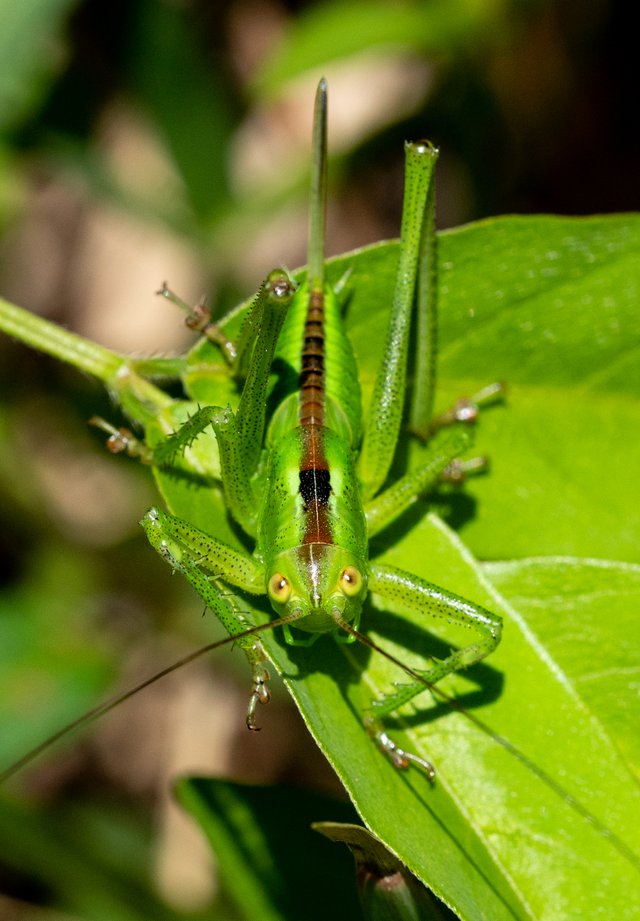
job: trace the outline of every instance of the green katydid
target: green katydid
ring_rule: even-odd
[[[317,322],[323,277],[323,218],[324,162],[317,156],[308,283],[297,293],[285,272],[272,272],[235,342],[205,318],[201,324],[224,356],[226,379],[245,381],[237,411],[218,406],[191,407],[189,417],[131,367],[126,368],[83,345],[82,367],[106,380],[133,417],[147,426],[146,446],[124,433],[112,432],[112,444],[153,463],[160,478],[222,479],[227,511],[256,542],[255,554],[244,553],[182,519],[153,510],[143,521],[149,539],[174,569],[182,571],[248,656],[254,674],[247,722],[253,726],[256,703],[267,699],[264,650],[256,634],[282,624],[289,644],[310,643],[322,632],[333,632],[340,642],[359,638],[358,621],[365,589],[415,611],[452,619],[479,632],[478,643],[462,648],[426,670],[408,670],[411,683],[389,692],[365,717],[368,730],[394,765],[414,762],[431,776],[430,763],[397,748],[387,735],[383,722],[424,689],[452,671],[489,653],[499,640],[499,619],[483,608],[429,585],[421,578],[368,561],[367,543],[436,481],[469,445],[469,433],[460,421],[475,411],[464,403],[445,420],[450,426],[434,425],[431,416],[433,358],[427,346],[433,314],[429,267],[433,214],[432,173],[436,152],[427,145],[410,145],[402,253],[385,358],[376,382],[368,423],[361,424],[356,369],[346,337],[340,334],[340,311],[332,290],[324,294],[322,336],[308,324]],[[402,422],[413,292],[419,263],[422,267],[417,310],[418,353],[409,423],[416,432],[430,435],[427,460],[412,472],[386,486]],[[240,613],[243,605],[229,591],[268,596],[281,618],[252,628]],[[320,87],[315,151],[323,150],[325,87]],[[277,368],[283,388],[273,398],[269,373]],[[204,456],[213,447],[209,426],[215,430],[220,461]],[[309,303],[317,316],[306,319]],[[493,396],[491,388],[479,398]]]
[[[236,342],[227,341],[218,327],[200,318],[200,325],[222,349],[233,375],[245,378],[238,408],[202,406],[176,431],[150,447],[98,420],[110,433],[111,449],[128,451],[167,471],[210,425],[216,433],[224,494],[229,514],[256,543],[252,555],[238,551],[188,522],[154,508],[141,520],[149,541],[174,570],[180,570],[246,654],[254,679],[247,713],[247,727],[254,729],[256,705],[269,699],[266,651],[229,596],[229,589],[268,597],[289,645],[310,645],[323,633],[333,633],[337,642],[367,641],[359,630],[363,603],[368,590],[413,608],[421,614],[473,629],[477,639],[418,673],[405,668],[412,682],[392,689],[363,716],[366,730],[397,767],[418,766],[433,778],[432,764],[397,746],[384,730],[383,720],[450,672],[474,663],[491,652],[500,641],[500,617],[412,574],[369,561],[368,542],[444,476],[461,477],[460,454],[471,444],[466,422],[476,414],[478,403],[496,395],[497,384],[470,401],[463,401],[438,422],[431,419],[434,382],[434,299],[428,283],[419,293],[418,347],[415,394],[410,410],[412,428],[429,438],[430,452],[421,466],[386,486],[403,418],[411,324],[419,268],[428,278],[434,231],[433,173],[438,153],[429,143],[406,144],[407,173],[402,231],[403,246],[383,362],[379,371],[367,425],[363,425],[357,365],[342,322],[337,296],[324,280],[327,89],[324,79],[317,88],[314,124],[308,278],[299,289],[283,270],[274,270],[261,289]],[[269,420],[265,410],[274,355],[287,368],[283,395]],[[160,293],[177,300],[166,287]]]
[[[225,499],[231,516],[256,543],[252,556],[241,554],[187,523],[154,509],[142,521],[149,540],[173,568],[181,571],[233,635],[247,627],[221,595],[218,581],[249,593],[266,593],[282,624],[289,645],[309,645],[322,633],[333,632],[340,643],[356,640],[363,602],[368,589],[421,610],[426,617],[441,618],[474,629],[477,640],[430,667],[412,683],[380,700],[366,719],[370,733],[398,767],[419,759],[397,748],[382,729],[382,719],[448,673],[483,658],[499,643],[501,626],[499,617],[419,578],[368,562],[368,541],[433,485],[469,443],[456,424],[433,439],[433,448],[423,466],[386,487],[403,415],[411,315],[419,260],[428,252],[433,232],[432,174],[438,152],[428,144],[407,144],[407,183],[402,235],[404,244],[383,364],[380,369],[367,425],[362,429],[357,369],[334,292],[324,282],[324,221],[326,173],[326,83],[321,80],[316,100],[308,281],[296,292],[286,274],[275,270],[264,285],[247,323],[258,329],[238,410],[205,406],[155,452],[151,460],[164,462],[211,424],[218,441]],[[270,368],[275,355],[296,373],[298,388],[284,395],[269,421],[265,411]],[[238,639],[253,669],[254,684],[246,723],[253,729],[256,701],[266,699],[264,662],[267,657],[257,639]],[[411,414],[424,429],[429,423],[430,387],[418,388]],[[433,381],[430,350],[418,353],[418,380]],[[245,358],[242,349],[233,361],[232,370]],[[428,291],[422,305],[425,312],[430,308]],[[419,762],[431,774],[431,765]]]

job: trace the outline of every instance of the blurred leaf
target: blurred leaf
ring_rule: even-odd
[[[483,38],[494,39],[504,22],[504,3],[500,0],[482,3],[472,0],[433,0],[396,5],[385,2],[367,2],[363,0],[331,1],[305,8],[291,24],[285,38],[267,61],[255,80],[258,89],[265,94],[274,92],[287,80],[332,61],[376,48],[400,47],[408,51],[433,52],[451,51],[457,47],[471,44]]]
[[[0,21],[2,25],[0,32],[0,129],[10,127],[27,113],[38,101],[46,86],[46,80],[59,66],[63,58],[61,31],[65,16],[76,5],[75,0],[21,0],[17,3],[10,0],[0,0]]]
[[[352,821],[357,817],[349,804],[291,787],[253,787],[215,779],[192,778],[178,782],[176,790],[179,801],[198,820],[217,855],[226,888],[248,919],[259,918],[263,921],[323,921],[328,917],[340,921],[359,917],[353,861],[311,830],[311,823],[321,817],[331,816],[341,821]]]
[[[168,145],[184,183],[192,209],[201,221],[209,220],[228,203],[228,146],[236,120],[232,111],[231,94],[221,71],[211,73],[216,59],[205,60],[202,47],[198,41],[197,21],[190,8],[145,0],[137,5],[135,27],[130,38],[130,66],[137,97],[147,109]]]
[[[33,569],[22,582],[0,594],[0,760],[3,767],[14,761],[93,704],[99,694],[103,692],[114,675],[108,643],[88,618],[88,600],[97,590],[95,574],[79,551],[72,555],[67,548],[52,546],[41,551],[32,561]]]
[[[30,885],[48,894],[49,901],[61,909],[76,912],[85,921],[174,921],[181,917],[163,904],[147,884],[142,882],[149,857],[150,841],[140,841],[140,833],[131,820],[131,815],[111,804],[107,821],[94,810],[84,807],[61,810],[43,808],[37,812],[0,797],[0,846],[4,865],[15,870],[16,878],[30,895],[35,895]]]

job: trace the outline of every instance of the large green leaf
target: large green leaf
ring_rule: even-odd
[[[487,564],[482,568],[491,581],[525,616],[529,630],[546,649],[561,670],[565,680],[591,711],[636,776],[640,776],[640,736],[637,729],[638,698],[639,694],[637,677],[640,670],[640,645],[638,641],[638,608],[640,604],[640,568],[635,565],[599,560],[581,560],[549,557]]]
[[[640,483],[634,472],[640,467],[640,440],[633,437],[640,421],[640,340],[636,310],[640,299],[640,217],[632,215],[598,218],[510,217],[481,222],[439,235],[439,292],[440,314],[439,405],[443,407],[462,394],[471,394],[494,379],[508,384],[508,407],[485,412],[478,427],[477,450],[491,457],[491,474],[468,483],[463,496],[448,500],[448,520],[458,527],[471,549],[482,558],[509,558],[553,553],[640,561]],[[370,381],[382,343],[395,265],[395,244],[384,244],[362,251],[356,261],[345,256],[331,263],[335,278],[352,266],[347,321],[365,379]]]
[[[442,386],[453,398],[463,381],[471,391],[498,377],[513,382],[509,408],[485,413],[480,426],[480,445],[487,443],[495,460],[492,475],[472,487],[481,513],[466,526],[487,556],[578,547],[584,553],[637,554],[637,519],[629,520],[629,496],[639,489],[627,465],[603,487],[600,459],[614,442],[618,451],[638,450],[627,442],[639,409],[629,397],[630,378],[604,373],[615,357],[629,353],[638,283],[636,217],[581,220],[546,218],[497,219],[440,237]],[[410,748],[435,759],[440,771],[436,789],[429,791],[423,777],[398,777],[377,755],[361,731],[358,714],[395,678],[374,656],[360,679],[355,678],[360,656],[326,645],[306,654],[275,649],[282,668],[299,677],[289,684],[317,739],[343,779],[367,824],[464,918],[590,916],[610,905],[612,880],[626,878],[620,911],[629,911],[628,899],[638,892],[637,868],[568,804],[567,798],[458,717],[411,720]],[[616,747],[544,647],[532,637],[518,612],[495,596],[460,545],[436,520],[409,528],[415,516],[385,536],[386,559],[503,613],[508,624],[500,651],[476,671],[483,691],[470,699],[485,701],[486,719],[622,839],[635,848],[636,788]],[[365,388],[371,383],[382,342],[395,265],[396,244],[384,244],[335,260],[330,266],[334,279],[351,269],[347,316]],[[191,356],[190,384],[194,398],[207,398],[201,365],[209,347],[201,345]],[[444,495],[453,518],[464,516],[466,498]],[[593,853],[600,855],[596,887],[589,866]],[[593,331],[605,355],[593,350]],[[613,616],[605,618],[607,628],[616,633]],[[425,643],[418,632],[407,641]],[[397,820],[405,814],[414,817],[409,824]],[[375,630],[376,613],[365,624]],[[419,630],[428,626],[417,616]]]
[[[323,639],[311,650],[290,649],[271,636],[267,646],[317,741],[341,777],[366,824],[463,919],[591,917],[608,908],[621,914],[640,910],[639,870],[618,847],[618,837],[638,852],[637,787],[617,749],[542,644],[532,636],[518,614],[492,591],[462,547],[437,519],[428,518],[381,555],[383,559],[428,577],[502,613],[506,620],[505,641],[490,661],[449,682],[446,687],[477,713],[499,732],[567,791],[566,796],[461,716],[421,699],[416,710],[409,708],[396,729],[396,737],[413,751],[435,761],[439,775],[433,788],[417,770],[401,775],[376,750],[361,727],[361,714],[371,701],[403,675],[378,656]],[[392,641],[392,649],[411,665],[424,661],[421,654],[431,648],[423,614],[397,616],[377,600],[366,612],[365,625],[370,636]],[[569,795],[596,818],[588,822],[568,801]],[[623,709],[628,706],[622,685],[617,696]],[[615,835],[604,834],[599,822]]]
[[[640,910],[638,866],[627,849],[638,851],[637,786],[617,745],[545,645],[530,631],[519,612],[500,598],[456,537],[436,517],[421,520],[418,506],[378,540],[373,554],[504,614],[506,639],[488,662],[447,682],[447,689],[531,759],[530,764],[484,734],[464,716],[432,703],[427,693],[403,714],[396,729],[398,739],[436,764],[439,774],[433,789],[417,770],[400,775],[376,750],[361,727],[361,712],[400,675],[382,657],[323,638],[312,650],[288,649],[277,634],[264,640],[317,740],[339,773],[366,823],[408,866],[465,919],[631,916]],[[614,451],[601,434],[633,452],[629,439],[637,409],[630,396],[632,376],[605,371],[631,348],[639,268],[633,256],[638,240],[638,219],[626,217],[580,221],[548,218],[499,219],[441,236],[442,386],[454,394],[463,381],[473,388],[499,377],[514,383],[509,407],[484,414],[478,443],[488,438],[496,470],[462,495],[444,494],[438,499],[484,557],[568,551],[632,559],[637,552],[637,485],[628,460],[603,487],[602,461]],[[334,261],[329,269],[336,280],[351,268],[346,314],[366,389],[370,385],[382,345],[398,246],[386,243]],[[374,597],[365,612],[364,628],[410,663],[421,664],[430,650],[442,651],[421,612],[396,612]],[[159,483],[171,510],[239,546],[237,531],[230,527],[219,492],[206,479],[188,482],[164,475]],[[192,400],[225,403],[234,393],[208,376],[207,361],[218,356],[207,343],[188,357],[186,381]],[[148,426],[151,440],[172,428],[176,411],[158,401],[159,421]],[[609,643],[619,635],[615,606],[602,612]],[[270,617],[267,605],[245,601],[257,619]],[[127,375],[112,376],[105,359],[106,377],[113,386],[127,386]],[[212,435],[198,439],[198,451],[214,450]],[[152,390],[144,392],[147,418],[153,403]],[[606,429],[592,425],[594,404]],[[589,422],[577,407],[589,397]],[[417,463],[421,448],[412,449],[408,462]],[[624,701],[624,686],[608,694]]]

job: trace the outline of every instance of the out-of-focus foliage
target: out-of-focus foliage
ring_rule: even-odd
[[[177,317],[151,294],[165,276],[191,302],[203,295],[224,306],[252,290],[274,264],[304,261],[305,189],[311,90],[320,70],[330,78],[334,151],[329,234],[333,253],[398,232],[403,139],[429,135],[443,150],[438,197],[442,224],[508,211],[551,211],[576,214],[632,209],[638,205],[637,149],[633,145],[632,29],[622,4],[459,0],[398,4],[208,2],[0,0],[0,289],[4,296],[124,351],[182,350],[189,340]],[[85,428],[95,413],[111,418],[114,410],[95,385],[2,339],[0,343],[0,549],[3,565],[0,673],[0,751],[5,764],[103,695],[116,673],[128,684],[212,635],[211,619],[201,622],[195,598],[175,579],[169,596],[163,566],[141,541],[136,521],[152,501],[143,469],[105,457],[100,439]],[[249,747],[241,722],[245,694],[210,681],[205,666],[98,728],[97,737],[38,768],[30,784],[43,814],[8,795],[0,825],[0,915],[29,919],[31,903],[56,906],[64,918],[122,919],[178,917],[195,905],[203,918],[211,895],[206,856],[183,862],[186,834],[162,794],[175,772],[198,769],[265,781],[298,776],[330,787],[332,779],[302,733],[283,739],[270,712],[268,729]]]

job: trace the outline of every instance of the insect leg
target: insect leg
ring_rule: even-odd
[[[226,581],[253,594],[264,590],[264,575],[259,565],[250,557],[225,545],[191,525],[178,518],[166,514],[157,509],[152,509],[146,514],[141,523],[151,544],[173,569],[181,572],[231,636],[236,636],[251,626],[241,614],[232,595],[224,591],[222,583]],[[252,671],[252,688],[247,714],[247,724],[250,729],[256,729],[254,720],[257,703],[267,703],[270,697],[268,687],[269,673],[264,663],[269,661],[263,645],[258,637],[250,636],[238,639],[238,645],[244,652]],[[205,575],[203,568],[213,572],[212,576]]]
[[[266,418],[267,390],[272,361],[285,314],[295,292],[295,286],[284,271],[274,269],[260,291],[253,311],[260,311],[260,320],[237,412],[228,408],[211,420],[218,441],[222,479],[226,502],[231,513],[248,534],[255,536],[257,512],[259,507],[251,482],[261,456]]]
[[[431,180],[425,202],[418,263],[418,272],[416,285],[415,364],[409,407],[409,430],[426,441],[431,425],[436,387],[436,365],[438,342],[438,322],[437,299],[438,295],[437,272],[437,236],[435,226],[435,182]],[[433,155],[437,159],[438,151]]]
[[[427,450],[428,458],[423,464],[402,477],[365,505],[368,536],[372,537],[397,517],[426,492],[438,483],[457,457],[465,451],[471,443],[472,435],[468,429],[458,426],[439,431],[429,442]]]
[[[383,720],[425,690],[425,686],[433,685],[450,673],[476,663],[492,652],[500,642],[502,627],[501,618],[484,608],[430,583],[416,576],[394,568],[373,564],[371,568],[369,584],[371,590],[385,598],[392,599],[436,619],[472,629],[478,635],[476,640],[453,651],[444,659],[436,661],[430,668],[423,670],[406,670],[415,680],[395,687],[381,699],[373,702],[372,711],[365,719],[365,725],[369,733],[383,751],[397,767],[405,767],[401,757],[405,754],[389,738],[383,728]]]
[[[393,303],[383,356],[376,380],[368,420],[358,463],[358,474],[363,485],[365,499],[375,495],[386,479],[395,451],[404,408],[409,339],[417,273],[422,244],[425,206],[429,196],[438,151],[427,143],[406,144],[405,190],[401,234],[401,247]]]

